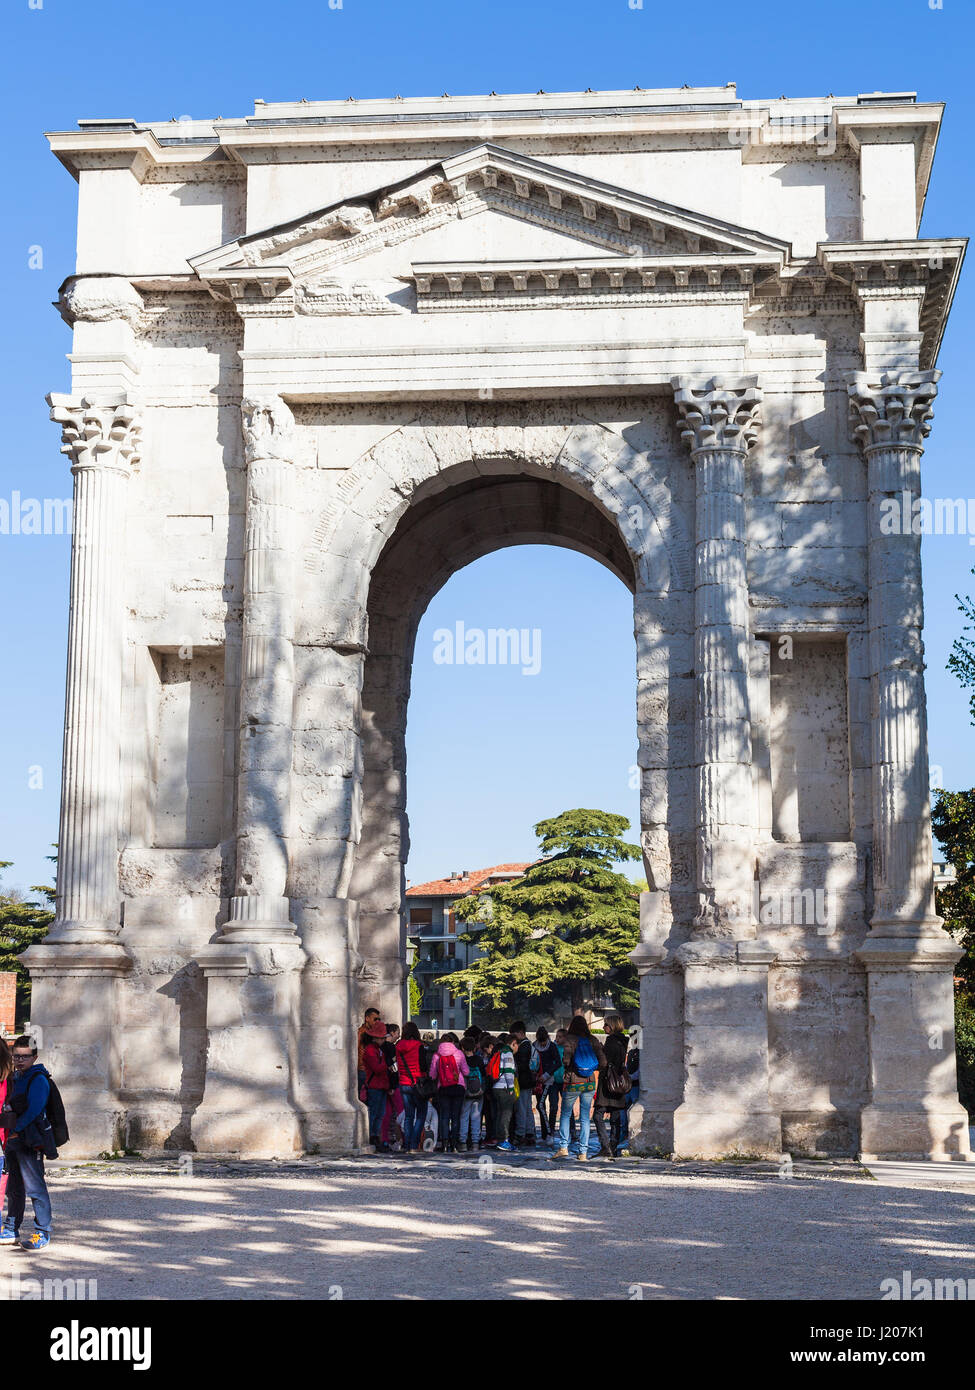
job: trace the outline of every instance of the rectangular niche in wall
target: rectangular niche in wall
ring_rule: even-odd
[[[176,650],[153,650],[151,654],[157,678],[155,694],[155,735],[151,794],[152,844],[157,847],[180,848],[212,847],[221,842],[224,781],[224,659],[222,650],[195,648],[189,657]]]
[[[851,835],[850,772],[845,638],[841,637],[802,638],[794,634],[787,638],[773,637],[770,642],[770,750],[773,834],[776,839],[820,842],[849,840]]]

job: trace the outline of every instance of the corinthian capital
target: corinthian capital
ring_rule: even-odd
[[[51,419],[62,427],[61,452],[70,456],[72,471],[95,468],[112,469],[126,473],[137,467],[140,460],[141,434],[141,420],[135,405],[119,397],[101,402],[92,399],[51,393],[46,399],[51,409]]]
[[[672,382],[683,441],[689,446],[692,456],[701,450],[734,450],[744,454],[757,438],[760,421],[761,394],[755,377],[729,381],[716,377],[711,379],[697,380],[675,377]]]
[[[941,372],[937,370],[921,371],[910,370],[890,373],[856,373],[849,384],[851,434],[865,451],[872,448],[898,446],[921,448],[924,440],[930,432],[934,401]]]
[[[246,460],[248,464],[265,459],[294,460],[294,418],[287,404],[278,396],[245,398],[241,403],[242,421]]]

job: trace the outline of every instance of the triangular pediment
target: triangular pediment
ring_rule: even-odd
[[[267,299],[286,284],[306,287],[308,291],[402,278],[410,263],[547,262],[597,257],[670,260],[685,264],[695,259],[783,265],[790,247],[782,241],[489,144],[484,144],[437,164],[397,184],[238,239],[190,260],[192,267],[213,288],[238,282],[257,283]],[[486,215],[503,221],[481,225],[470,221]]]

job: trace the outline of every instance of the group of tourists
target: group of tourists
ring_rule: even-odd
[[[21,1035],[10,1045],[0,1038],[0,1204],[3,1214],[0,1224],[0,1244],[17,1247],[30,1251],[43,1249],[51,1242],[51,1203],[45,1179],[44,1158],[57,1158],[57,1144],[66,1142],[68,1136],[61,1099],[49,1072],[38,1060],[37,1048],[29,1036]],[[21,1230],[28,1195],[32,1201],[35,1231],[21,1239]]]
[[[358,1032],[358,1095],[369,1111],[369,1141],[378,1153],[469,1152],[491,1147],[504,1152],[538,1145],[553,1145],[552,1158],[588,1159],[593,1120],[600,1144],[594,1158],[616,1158],[628,1139],[626,1112],[638,1095],[639,1056],[618,1014],[606,1017],[604,1037],[596,1037],[583,1015],[573,1017],[567,1029],[559,1029],[553,1038],[540,1026],[531,1040],[522,1021],[513,1022],[507,1031],[491,1034],[472,1024],[462,1035],[422,1033],[412,1021],[401,1027],[383,1021],[377,1008],[367,1010]]]

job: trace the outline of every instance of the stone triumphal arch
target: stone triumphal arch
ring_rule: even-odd
[[[50,397],[75,484],[58,918],[47,941],[26,953],[47,1060],[67,1091],[76,1151],[175,1148],[251,1154],[349,1149],[361,1136],[352,1025],[365,1003],[399,1016],[403,999],[403,872],[407,851],[405,723],[415,628],[428,600],[455,569],[502,545],[547,541],[602,561],[633,591],[642,842],[649,890],[641,900],[642,1146],[685,1154],[806,1152],[967,1156],[967,1118],[955,1094],[951,970],[959,953],[933,912],[918,536],[879,525],[884,498],[915,495],[939,377],[935,363],[965,243],[917,236],[941,111],[908,95],[746,102],[727,89],[264,105],[239,121],[86,121],[50,143],[79,183],[78,261],[58,304],[73,333],[71,394]]]

